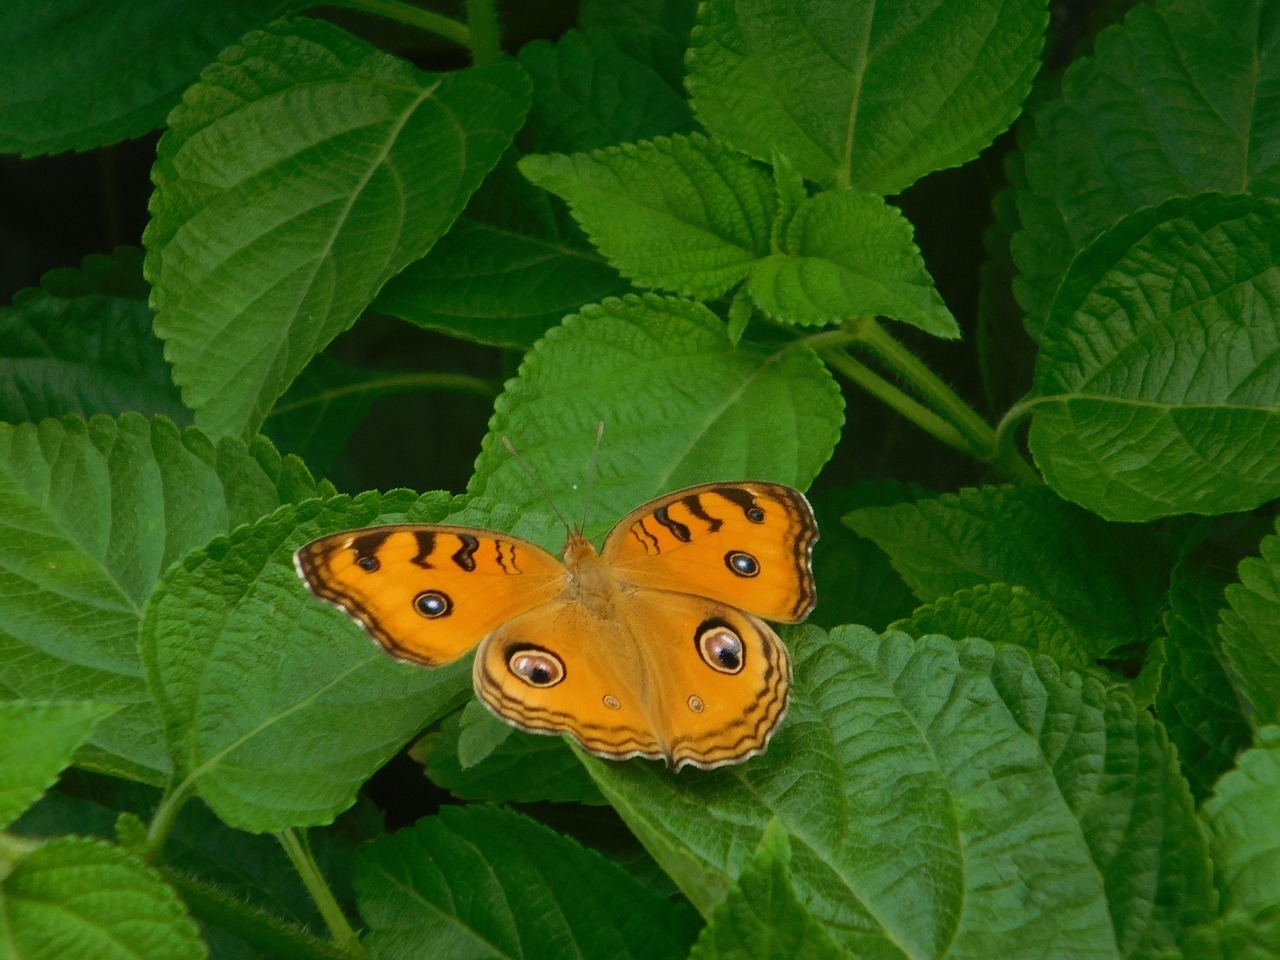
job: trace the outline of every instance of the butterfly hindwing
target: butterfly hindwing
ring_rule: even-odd
[[[527,541],[481,529],[435,525],[386,525],[332,534],[310,542],[295,553],[295,567],[312,594],[342,608],[393,656],[433,666],[457,660],[500,624],[556,596],[563,583],[566,569],[557,558]]]
[[[646,503],[620,520],[607,536],[601,556],[620,581],[641,586],[708,597],[768,619],[788,623],[805,619],[817,599],[809,559],[819,533],[813,513],[803,494],[783,485],[759,482],[723,482],[688,488]]]
[[[608,620],[592,615],[586,606],[552,604],[537,608],[499,627],[480,645],[472,671],[476,693],[496,715],[529,732],[570,734],[589,752],[615,760],[639,756],[664,760],[675,769],[687,764],[709,768],[740,761],[762,751],[787,710],[790,666],[787,650],[770,627],[752,615],[705,598],[637,589],[623,593]]]

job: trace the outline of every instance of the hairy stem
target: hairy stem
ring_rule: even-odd
[[[1039,473],[1009,444],[998,444],[996,431],[988,424],[929,368],[879,325],[872,316],[846,322],[841,329],[822,332],[805,339],[831,366],[931,435],[950,446],[987,463],[1013,481],[1040,483]],[[916,400],[852,357],[845,348],[861,346],[874,354],[878,361],[901,378],[921,400]]]
[[[238,897],[180,871],[161,867],[163,878],[177,890],[193,915],[211,926],[232,934],[264,955],[292,960],[366,960],[368,954],[358,942],[343,948],[323,940],[303,929],[268,913]]]
[[[300,834],[290,827],[274,834],[293,864],[316,905],[336,945],[345,951],[352,951],[360,947],[359,939],[340,907],[312,855],[304,834]]]

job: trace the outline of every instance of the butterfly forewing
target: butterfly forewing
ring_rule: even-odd
[[[619,580],[641,586],[709,597],[773,621],[799,622],[809,614],[816,600],[810,557],[819,532],[810,506],[802,493],[782,485],[759,482],[709,483],[683,490],[644,504],[619,521],[607,536],[601,556]]]
[[[343,609],[389,652],[398,657],[433,666],[449,662],[465,654],[498,625],[558,595],[567,571],[558,559],[531,543],[482,529],[431,525],[389,525],[342,532],[319,538],[295,552],[296,571],[314,595]]]

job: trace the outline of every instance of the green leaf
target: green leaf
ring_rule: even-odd
[[[1233,670],[1238,687],[1250,706],[1248,716],[1254,728],[1280,721],[1280,654],[1276,640],[1280,626],[1280,521],[1276,521],[1276,534],[1264,537],[1259,547],[1260,556],[1245,559],[1238,567],[1239,583],[1228,586],[1225,591],[1228,608],[1222,610],[1219,628],[1223,651]]]
[[[768,825],[752,860],[746,863],[725,900],[718,905],[690,954],[690,960],[771,960],[828,960],[850,956],[836,946],[824,927],[809,912],[798,898],[790,877],[791,850],[785,829],[774,819]]]
[[[539,39],[522,46],[517,58],[532,82],[533,100],[526,129],[531,140],[521,146],[528,152],[574,152],[692,131],[695,125],[688,103],[649,65],[624,51],[610,34],[601,30],[569,30],[554,43]]]
[[[526,156],[518,163],[522,173],[536,184],[566,199],[575,217],[611,264],[638,285],[667,289],[690,297],[716,298],[746,276],[753,262],[769,253],[771,228],[778,201],[770,175],[746,158],[700,135],[670,137],[567,156],[558,154]]]
[[[591,466],[598,425],[606,424],[592,497],[591,527],[620,516],[647,499],[684,486],[717,479],[747,478],[807,486],[831,454],[843,419],[840,392],[814,353],[803,345],[788,343],[729,345],[723,324],[701,303],[645,295],[591,305],[556,328],[525,357],[518,375],[499,398],[469,490],[524,509],[542,509],[546,500],[500,443],[507,435],[568,517],[577,513]]]
[[[16,863],[0,883],[0,943],[6,943],[14,960],[22,958],[70,957],[108,960],[199,960],[208,952],[181,900],[151,867],[130,853],[96,839],[68,837],[45,842]]]
[[[994,642],[1010,643],[1049,657],[1061,667],[1090,674],[1105,684],[1118,682],[1120,678],[1099,667],[1096,661],[1112,649],[1111,639],[1103,635],[1081,631],[1052,603],[1024,587],[994,582],[980,584],[945,595],[915,610],[910,617],[891,624],[891,629],[903,631],[915,637],[936,633],[962,638],[979,637]]]
[[[160,126],[183,91],[216,54],[247,31],[306,4],[285,0],[239,0],[210,6],[171,0],[134,4],[121,0],[87,3],[82,0],[55,0],[37,5],[7,6],[0,14],[0,101],[6,105],[0,128],[0,152],[18,152],[25,156],[69,150],[85,150],[138,136]]]
[[[790,713],[764,756],[738,766],[692,776],[671,774],[652,764],[609,764],[583,758],[608,799],[693,903],[707,917],[727,893],[771,819],[776,818],[792,838],[791,874],[797,897],[846,951],[874,957],[1117,956],[1116,929],[1122,925],[1141,936],[1164,927],[1168,908],[1150,910],[1156,892],[1177,893],[1160,858],[1162,843],[1195,845],[1190,803],[1130,809],[1131,797],[1143,795],[1124,762],[1124,742],[1118,743],[1115,780],[1101,778],[1109,744],[1100,685],[1085,681],[1091,702],[1082,701],[1079,679],[1062,679],[1046,658],[1033,663],[1017,648],[890,634],[880,639],[863,628],[839,628],[827,637],[812,627],[789,631],[796,665]],[[1133,826],[1109,835],[1106,863],[1088,846],[1076,806],[1085,814]],[[1105,876],[1122,876],[1127,865],[1148,895],[1146,904],[1133,902],[1131,889],[1108,911]]]
[[[752,266],[747,288],[754,302],[769,316],[791,323],[812,325],[835,323],[864,315],[883,315],[917,327],[938,337],[959,338],[959,328],[936,290],[913,238],[911,225],[901,213],[877,195],[849,190],[821,193],[800,203],[779,244],[781,249]]]
[[[1024,587],[1067,619],[1087,650],[1106,650],[1152,637],[1163,600],[1168,562],[1152,530],[1107,523],[1038,486],[973,488],[911,503],[855,510],[845,520],[857,533],[878,543],[919,598],[927,602],[985,583],[1005,583]]]
[[[148,288],[142,277],[140,250],[121,246],[112,256],[92,255],[84,259],[81,270],[57,269],[44,274],[39,287],[21,291],[14,297],[13,307],[0,310],[0,351],[6,359],[0,370],[0,421],[35,422],[47,417],[115,415],[128,411],[163,415],[185,426],[191,420],[164,361],[162,343],[150,332],[153,316],[147,302]]]
[[[802,174],[827,186],[854,186],[880,194],[896,194],[926,173],[965,162],[978,154],[1016,117],[1038,67],[1047,15],[1044,2],[1016,0],[978,6],[959,0],[946,0],[926,6],[800,0],[781,6],[762,0],[711,0],[701,5],[688,56],[688,84],[698,118],[713,135],[764,161],[775,151],[788,156]]]
[[[445,75],[425,74],[330,25],[301,18],[251,34],[205,71],[171,116],[153,172],[152,220],[144,237],[157,326],[187,404],[197,411],[197,422],[217,434],[255,430],[271,406],[315,354],[356,319],[387,279],[426,253],[456,218],[469,197],[507,148],[527,109],[527,83],[518,65],[506,60]]]
[[[95,724],[118,709],[112,705],[81,701],[59,702],[11,701],[0,703],[0,830],[5,829],[49,788],[63,769],[70,764],[73,752],[87,739]]]
[[[1273,726],[1259,729],[1255,746],[1241,754],[1236,769],[1223,776],[1203,810],[1215,867],[1215,877],[1221,897],[1220,935],[1225,947],[1219,955],[1230,958],[1274,958],[1280,923],[1280,824],[1274,813],[1280,805],[1280,728]]]
[[[0,690],[5,696],[32,699],[92,699],[124,707],[99,725],[76,761],[118,775],[162,784],[169,772],[154,705],[144,683],[136,645],[143,607],[164,570],[193,548],[288,501],[329,491],[328,484],[317,484],[298,460],[281,457],[265,440],[212,442],[194,428],[183,432],[167,421],[126,414],[119,419],[47,420],[37,425],[0,425],[0,534],[10,546],[0,576]]]
[[[641,960],[685,957],[697,926],[693,912],[645,888],[614,863],[520,815],[497,807],[448,808],[408,829],[365,845],[357,855],[355,880],[361,914],[370,930],[365,940],[375,960],[419,959],[428,943],[433,957],[540,958],[635,958]]]
[[[213,542],[170,570],[148,605],[140,642],[149,684],[158,704],[180,792],[195,790],[227,824],[255,832],[326,823],[353,803],[357,788],[422,726],[457,706],[470,690],[468,661],[431,671],[389,657],[338,610],[311,597],[292,567],[292,551],[322,533],[386,522],[437,522],[458,517],[456,502],[442,493],[415,499],[407,490],[384,496],[368,493],[353,500],[343,497],[289,507]]]
[[[1223,648],[1216,640],[1217,621],[1224,602],[1224,588],[1230,577],[1227,572],[1201,562],[1184,560],[1174,568],[1164,620],[1167,636],[1164,645],[1166,661],[1154,706],[1179,754],[1193,794],[1201,800],[1208,795],[1217,779],[1234,764],[1236,754],[1249,744],[1251,730],[1233,686]]]
[[[374,308],[425,328],[480,343],[526,350],[550,328],[585,304],[627,292],[629,284],[594,252],[576,230],[562,234],[554,224],[490,222],[465,218],[458,221],[425,258],[410,265],[386,285],[374,303]]]
[[[1280,107],[1269,92],[1280,79],[1280,35],[1273,28],[1268,0],[1164,0],[1133,5],[1123,25],[1106,28],[1096,39],[1093,56],[1079,59],[1062,77],[1060,96],[1037,111],[1022,156],[1027,185],[1018,192],[1018,207],[1025,228],[1014,238],[1013,253],[1021,274],[1014,286],[1035,334],[1073,257],[1109,226],[1131,213],[1174,197],[1209,192],[1275,195],[1280,187],[1280,157],[1273,148]]]
[[[812,563],[817,587],[818,603],[808,622],[828,629],[843,624],[862,624],[879,631],[896,619],[906,616],[918,606],[918,601],[902,578],[893,568],[886,553],[871,540],[858,536],[841,519],[851,511],[862,506],[890,504],[929,494],[892,481],[852,483],[848,488],[833,487],[819,490],[810,498],[822,534],[813,551]]]
[[[1029,446],[1047,481],[1060,494],[1109,519],[1139,521],[1187,512],[1214,514],[1248,510],[1280,494],[1280,322],[1274,306],[1280,296],[1280,200],[1210,196],[1175,201],[1128,217],[1077,257],[1062,284],[1043,333],[1036,373]]]
[[[274,407],[263,425],[263,432],[283,451],[298,456],[317,474],[324,475],[330,470],[354,433],[367,416],[375,401],[383,396],[409,388],[420,378],[397,371],[371,370],[353,367],[326,354],[320,354],[311,362]],[[430,380],[429,374],[420,379]]]
[[[596,787],[563,738],[520,733],[495,717],[474,699],[459,713],[446,718],[440,727],[415,744],[414,752],[422,761],[431,781],[457,797],[469,800],[517,803],[560,802],[605,803]]]

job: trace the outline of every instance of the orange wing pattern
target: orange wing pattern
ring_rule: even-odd
[[[644,504],[619,521],[607,536],[601,555],[619,581],[644,587],[712,598],[770,620],[792,623],[805,619],[817,599],[809,560],[819,532],[811,508],[802,493],[782,485],[759,482],[710,483],[688,488]]]
[[[386,525],[342,532],[319,538],[295,552],[295,567],[312,594],[340,607],[392,655],[434,667],[464,655],[498,625],[556,597],[564,583],[566,567],[550,553],[526,541],[475,528],[429,525]]]

